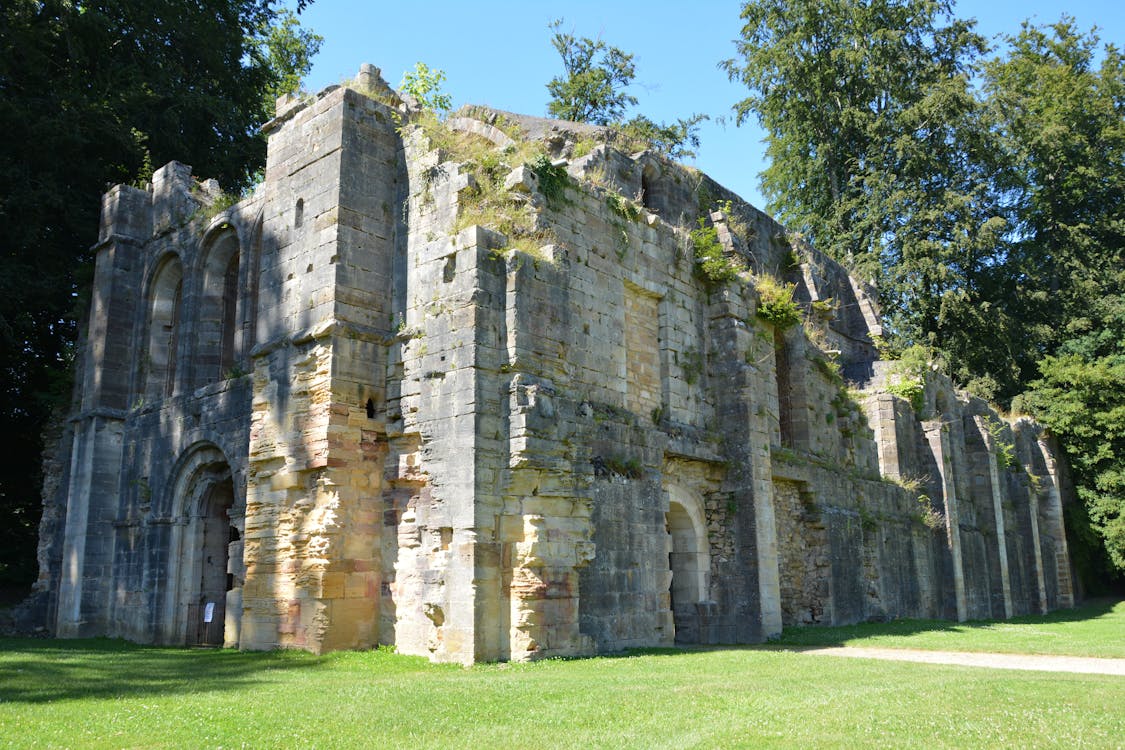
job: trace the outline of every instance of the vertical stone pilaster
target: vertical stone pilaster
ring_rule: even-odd
[[[958,503],[950,455],[950,449],[948,433],[944,422],[939,419],[923,423],[925,436],[934,457],[940,476],[944,501],[946,520],[947,541],[952,563],[952,577],[958,622],[967,619],[967,607],[964,574],[961,552],[960,528],[958,514]]]
[[[726,437],[727,458],[734,468],[727,475],[728,490],[749,503],[750,514],[742,513],[739,517],[743,565],[753,566],[754,576],[748,580],[754,589],[747,593],[757,612],[757,640],[779,635],[782,629],[781,591],[770,445],[779,434],[778,390],[772,328],[766,327],[764,333],[769,342],[756,349],[754,339],[760,332],[750,328],[739,313],[745,303],[729,288],[722,290],[720,300],[712,303],[711,319],[712,345],[723,379],[716,384],[717,400],[716,409],[732,430]],[[763,350],[753,358],[755,365],[748,363],[745,352]]]
[[[761,392],[777,393],[776,370],[767,363],[767,369],[759,374],[759,387],[765,381],[766,389],[754,388],[749,382],[740,396],[746,403],[749,420],[749,436],[748,446],[752,477],[755,538],[761,637],[766,638],[780,635],[783,625],[782,615],[779,559],[774,502],[774,488],[771,463],[770,436],[773,432],[771,422],[777,418],[776,400],[770,401],[775,410],[761,409]]]
[[[983,417],[977,416],[974,420],[986,447],[988,460],[989,483],[996,534],[997,552],[999,556],[999,563],[1003,596],[1005,618],[1012,618],[1013,610],[1003,507],[1000,486],[996,441]]]
[[[769,450],[763,450],[761,455],[754,457],[754,508],[756,525],[757,560],[759,572],[759,592],[761,611],[761,635],[766,638],[780,635],[782,628],[782,619],[779,562],[773,499],[773,482],[761,476],[769,476]]]
[[[888,393],[878,393],[866,401],[866,410],[869,421],[873,429],[878,452],[879,469],[882,475],[892,479],[903,479],[903,473],[897,431],[897,420],[896,397]]]
[[[1048,611],[1046,586],[1038,519],[1038,493],[1033,485],[1029,485],[1029,490],[1027,499],[1029,520],[1032,538],[1033,554],[1039,606],[1039,613],[1044,614]]]
[[[1053,537],[1058,581],[1058,599],[1057,606],[1070,608],[1075,606],[1075,598],[1065,527],[1060,488],[1061,481],[1059,464],[1056,458],[1056,450],[1048,442],[1046,437],[1041,432],[1036,444],[1042,455],[1046,469],[1047,497],[1045,514],[1050,527],[1050,532]]]
[[[56,628],[61,637],[104,635],[107,631],[114,573],[114,522],[119,511],[124,411],[128,404],[133,320],[142,273],[140,251],[151,230],[151,206],[148,193],[119,185],[103,197],[90,316],[83,362],[80,411],[74,422]]]

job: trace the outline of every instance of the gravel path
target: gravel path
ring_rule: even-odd
[[[785,649],[815,655],[892,660],[989,668],[1116,675],[1125,677],[1125,659],[1043,655],[940,651],[861,647],[810,647]]]

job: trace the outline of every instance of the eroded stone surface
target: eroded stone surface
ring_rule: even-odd
[[[249,199],[215,213],[216,189],[174,162],[154,175],[151,191],[117,186],[104,199],[91,319],[82,361],[80,398],[51,465],[40,585],[59,635],[111,635],[152,642],[325,650],[393,644],[401,651],[454,662],[578,655],[638,646],[760,642],[788,624],[835,624],[896,617],[1002,617],[1074,604],[1061,512],[1070,492],[1049,439],[1031,422],[1008,423],[937,374],[928,373],[922,414],[889,392],[871,337],[880,332],[874,292],[711,179],[646,152],[627,155],[596,129],[474,108],[460,115],[440,139],[367,66],[362,90],[336,86],[309,100],[284,100],[270,125],[266,180]],[[767,274],[792,283],[806,321],[781,331],[758,316],[758,281]],[[738,275],[720,284],[701,276],[691,234],[701,216]]]

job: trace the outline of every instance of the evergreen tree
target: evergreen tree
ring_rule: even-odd
[[[1078,33],[1069,18],[1044,29],[1025,24],[999,56],[982,63],[987,47],[970,22],[954,19],[949,0],[760,0],[744,4],[740,57],[724,64],[730,76],[749,85],[751,96],[735,105],[739,120],[755,115],[766,129],[769,164],[761,179],[772,210],[791,228],[806,234],[816,246],[878,283],[891,331],[899,345],[922,344],[941,351],[954,377],[978,393],[1006,402],[1031,385],[1022,402],[1055,432],[1074,467],[1076,483],[1101,551],[1091,555],[1125,571],[1125,418],[1125,256],[1125,62],[1113,46],[1104,47],[1100,69],[1095,64],[1098,36]],[[985,83],[979,91],[971,83],[978,73]]]
[[[723,64],[729,75],[749,86],[752,95],[735,106],[739,122],[756,115],[766,132],[768,166],[761,178],[771,211],[790,228],[806,236],[816,246],[878,284],[890,328],[900,344],[921,343],[951,349],[950,361],[967,366],[976,364],[973,354],[982,342],[997,343],[1005,328],[980,307],[994,282],[990,271],[1005,224],[991,205],[986,157],[992,148],[986,114],[972,92],[971,78],[987,45],[968,22],[951,18],[952,3],[923,0],[763,0],[744,4],[740,56]]]
[[[1065,16],[1058,24],[1041,28],[1025,24],[1019,33],[1007,39],[1011,52],[986,65],[986,89],[1002,144],[996,178],[1012,228],[1011,275],[1017,282],[1008,298],[1013,314],[1028,322],[1028,341],[1020,355],[1025,380],[1035,376],[1042,352],[1076,354],[1088,359],[1125,352],[1125,129],[1125,61],[1113,45],[1106,46],[1100,67],[1094,64],[1099,40],[1095,32],[1083,36]]]
[[[1024,321],[1023,347],[1017,350],[1022,372],[1036,379],[1018,403],[1046,424],[1058,438],[1069,459],[1084,511],[1069,519],[1073,530],[1096,546],[1076,545],[1087,582],[1125,575],[1125,62],[1114,46],[1105,46],[1100,67],[1094,63],[1099,41],[1095,32],[1080,34],[1065,16],[1059,23],[1040,28],[1025,24],[1018,34],[1008,39],[1012,52],[987,66],[986,85],[1004,143],[1004,161],[998,177],[1015,230],[1012,242],[1012,293],[1005,298],[1012,314]],[[1087,522],[1093,534],[1084,533]]]

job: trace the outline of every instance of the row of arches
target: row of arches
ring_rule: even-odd
[[[248,266],[237,229],[223,220],[204,234],[196,264],[185,267],[185,258],[175,252],[168,252],[156,263],[144,291],[144,323],[135,389],[142,402],[156,400],[222,380],[241,371],[244,357],[251,343],[256,305],[256,274]]]

